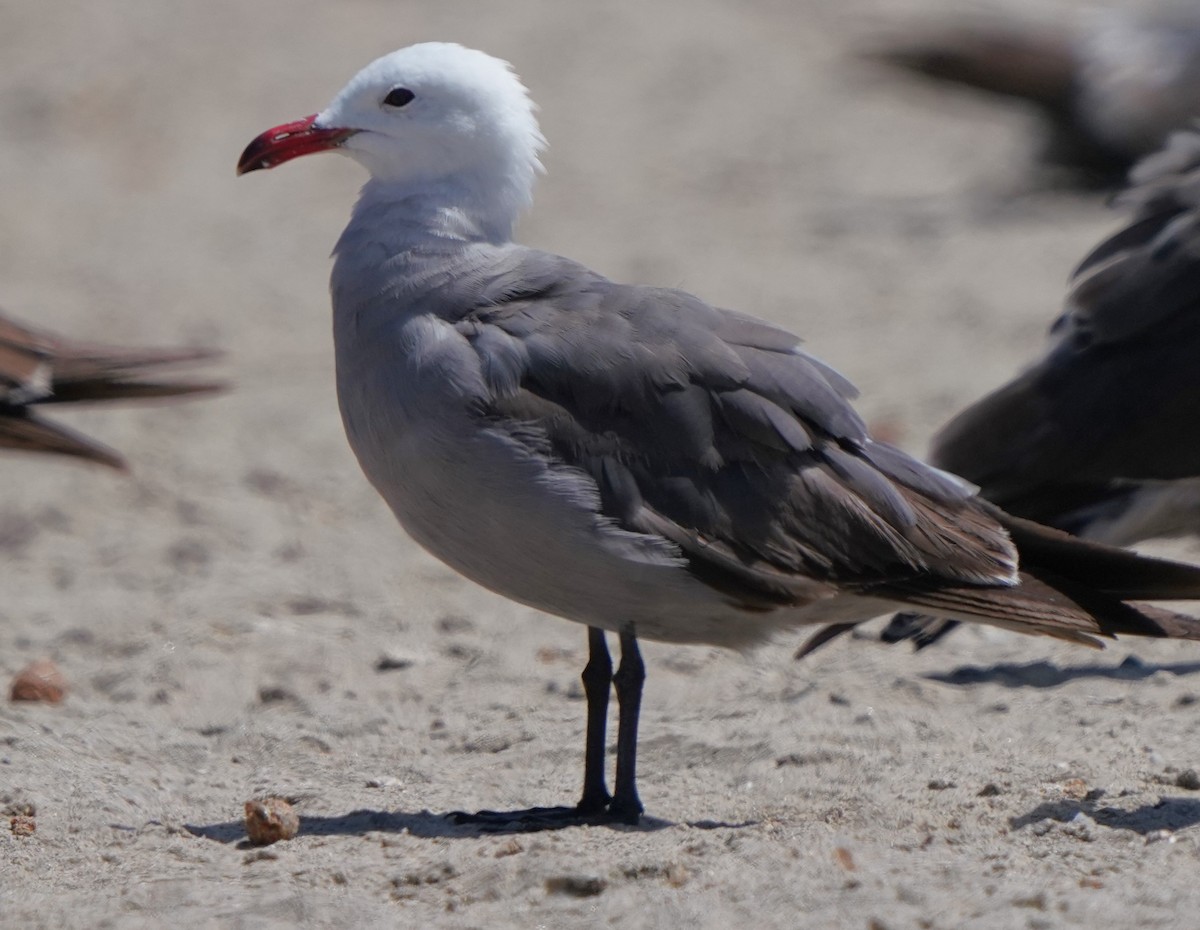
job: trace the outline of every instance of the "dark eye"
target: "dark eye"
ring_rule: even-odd
[[[391,90],[383,100],[383,104],[389,106],[398,108],[406,105],[414,99],[415,95],[411,90],[403,87],[396,87]]]

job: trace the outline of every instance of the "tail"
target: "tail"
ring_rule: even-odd
[[[1080,540],[1065,533],[1009,515],[990,504],[979,502],[1009,533],[1018,551],[1021,581],[1012,587],[949,585],[929,587],[915,581],[873,586],[868,593],[929,611],[930,617],[906,617],[906,636],[926,645],[947,632],[954,619],[982,622],[1028,634],[1045,635],[1084,645],[1102,647],[1102,640],[1122,635],[1200,640],[1200,619],[1138,602],[1145,601],[1200,599],[1200,567],[1141,555],[1131,551]],[[795,653],[798,659],[853,628],[855,624],[837,624],[819,630]]]
[[[1108,190],[1121,184],[1136,152],[1098,130],[1105,122],[1081,110],[1092,106],[1081,84],[1088,78],[1087,50],[1076,35],[1043,27],[983,22],[931,30],[917,38],[896,40],[865,54],[868,59],[946,84],[954,84],[994,96],[1027,102],[1045,117],[1045,131],[1038,160],[1061,174],[1060,183],[1079,188]],[[1122,115],[1104,113],[1104,117],[1120,119]]]
[[[1140,555],[1130,550],[1081,539],[1062,531],[1007,514],[996,506],[980,500],[980,504],[1006,529],[1017,548],[1022,568],[1032,573],[1049,572],[1070,582],[1092,588],[1122,600],[1179,600],[1200,599],[1200,566]]]
[[[26,326],[0,315],[0,447],[73,456],[120,469],[126,465],[117,452],[79,433],[38,416],[33,405],[147,399],[206,394],[224,389],[221,382],[160,377],[160,369],[212,359],[219,353],[197,349],[127,349],[73,342]]]
[[[1027,100],[1054,114],[1067,114],[1073,104],[1079,62],[1069,36],[1063,33],[996,23],[980,23],[932,30],[919,38],[895,41],[865,53],[868,59],[943,82],[958,84],[996,95]]]

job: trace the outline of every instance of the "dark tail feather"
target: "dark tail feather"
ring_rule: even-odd
[[[894,585],[873,589],[871,593],[927,609],[937,617],[946,617],[983,622],[1024,633],[1045,635],[1090,646],[1101,646],[1097,638],[1115,638],[1118,634],[1159,638],[1170,637],[1200,640],[1200,619],[1154,607],[1125,601],[1110,593],[1071,579],[1055,576],[1051,571],[1031,569],[1021,572],[1020,584],[1010,587],[979,587],[957,586],[923,589],[907,585]]]
[[[899,39],[865,53],[869,59],[940,81],[962,85],[994,94],[1027,100],[1055,113],[1066,113],[1071,106],[1079,64],[1068,37],[1051,32],[1022,29],[1008,25],[982,23],[972,26],[962,26],[933,30],[921,37],[907,40]]]
[[[157,397],[179,397],[195,394],[213,394],[227,387],[223,383],[206,380],[174,379],[138,380],[139,376],[146,369],[216,358],[216,352],[192,352],[158,356],[147,355],[139,359],[121,359],[119,368],[116,363],[87,374],[69,374],[54,379],[54,394],[39,403],[88,403],[98,401],[115,401],[150,400]]]
[[[122,457],[113,450],[81,434],[37,417],[29,411],[22,409],[15,413],[7,412],[0,406],[0,448],[57,454],[76,457],[121,470],[127,467]]]
[[[894,615],[879,636],[881,641],[892,644],[907,640],[912,642],[914,651],[919,651],[937,642],[961,623],[956,621],[909,612],[903,612]],[[1151,622],[1147,628],[1133,634],[1156,638],[1200,639],[1197,633],[1197,619],[1190,616],[1166,610],[1148,604],[1141,603],[1131,605],[1142,618]]]
[[[1038,577],[1038,581],[1082,608],[1096,624],[1099,634],[1110,639],[1120,635],[1132,635],[1150,638],[1176,638],[1200,640],[1200,619],[1147,604],[1123,600],[1107,591],[1044,574]]]
[[[1200,620],[1189,615],[1142,603],[1128,605],[1137,610],[1142,616],[1150,621],[1153,631],[1135,634],[1159,638],[1173,638],[1191,640],[1200,640]]]
[[[1096,589],[1120,600],[1173,600],[1200,599],[1200,567],[1178,562],[1144,556],[1128,550],[1079,539],[1064,532],[1006,514],[1000,509],[981,501],[1008,532],[1017,548],[1022,569],[1040,577],[1049,575],[1084,588]]]
[[[1134,552],[1081,540],[1059,531],[1013,517],[987,505],[1010,533],[1020,557],[1020,584],[1011,587],[956,585],[933,587],[901,583],[871,588],[872,595],[928,609],[933,617],[911,612],[895,616],[885,632],[891,642],[911,638],[919,649],[936,641],[956,626],[954,618],[983,622],[1029,634],[1040,634],[1090,646],[1102,646],[1097,637],[1112,638],[1119,635],[1200,640],[1200,619],[1133,601],[1200,599],[1200,567],[1138,555]],[[795,654],[800,659],[852,628],[855,624],[838,624],[820,629]]]
[[[86,356],[63,359],[56,362],[53,383],[53,395],[44,399],[40,403],[87,402],[134,399],[147,399],[213,393],[224,389],[225,385],[214,381],[182,379],[142,379],[143,373],[167,367],[214,359],[219,353],[192,349],[190,351],[134,352],[105,357]]]
[[[820,628],[801,645],[794,654],[794,660],[799,660],[816,651],[829,642],[854,628],[857,624],[853,623],[830,624]]]
[[[902,612],[893,615],[880,634],[880,641],[890,644],[894,644],[907,640],[912,642],[915,652],[931,646],[961,624],[957,621],[934,617],[912,612]]]
[[[34,415],[31,405],[149,399],[201,395],[223,390],[225,385],[215,381],[162,377],[161,369],[213,359],[220,353],[201,349],[128,349],[70,342],[52,334],[36,330],[0,315],[0,447],[73,456],[122,469],[125,463],[116,452],[87,437]]]

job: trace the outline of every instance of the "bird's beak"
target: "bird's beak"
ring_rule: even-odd
[[[237,172],[239,176],[252,171],[271,168],[298,157],[317,152],[336,149],[358,130],[353,129],[320,127],[315,124],[318,115],[312,115],[301,120],[277,126],[262,133],[251,142],[242,153],[237,166]]]

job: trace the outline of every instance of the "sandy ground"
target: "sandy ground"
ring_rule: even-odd
[[[242,146],[265,127],[315,111],[368,59],[417,39],[456,39],[513,60],[539,102],[552,149],[523,241],[572,255],[619,279],[674,285],[788,325],[862,387],[861,411],[914,451],[951,412],[1005,378],[1035,351],[1074,261],[1116,221],[1098,202],[1037,190],[1028,178],[1028,118],[879,78],[847,55],[887,15],[959,10],[954,0],[808,2],[428,2],[258,3],[107,0],[73,5],[0,2],[0,283],[10,312],[82,337],[223,346],[234,393],[181,407],[79,413],[70,420],[129,453],[134,475],[9,455],[0,505],[0,671],[6,678],[39,655],[58,661],[72,688],[62,706],[0,704],[0,800],[37,805],[37,835],[21,840],[0,829],[0,925],[28,927],[508,926],[973,928],[1194,927],[1200,907],[1200,796],[1175,780],[1200,762],[1200,648],[1124,641],[1100,653],[974,628],[921,655],[848,638],[798,666],[789,640],[749,656],[649,644],[641,764],[646,826],[499,838],[448,825],[444,811],[573,801],[581,769],[583,629],[492,597],[435,563],[404,537],[351,460],[334,406],[325,258],[363,178],[352,162],[328,156],[238,180],[232,169]],[[268,792],[292,797],[305,821],[301,837],[259,853],[240,846],[242,802]]]

